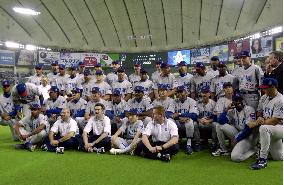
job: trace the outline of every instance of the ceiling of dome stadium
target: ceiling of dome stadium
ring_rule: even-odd
[[[0,0],[0,40],[5,41],[9,40],[19,42],[26,44],[31,44],[49,47],[66,48],[90,51],[105,52],[139,52],[169,50],[194,47],[221,42],[275,26],[282,25],[283,19],[283,0]],[[16,13],[13,9],[15,7],[21,7],[33,9],[41,14],[33,16]]]

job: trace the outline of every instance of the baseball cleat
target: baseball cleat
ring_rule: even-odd
[[[25,144],[26,149],[30,151],[31,152],[33,152],[35,150],[36,146],[34,145],[31,144],[33,143],[28,142],[26,143]]]
[[[191,155],[193,152],[193,150],[191,146],[190,145],[186,145],[185,151],[186,149],[186,154]]]
[[[250,168],[254,170],[259,170],[263,168],[266,168],[267,166],[267,160],[263,158],[259,158],[256,162],[250,165]]]
[[[48,151],[47,145],[45,144],[41,146],[42,151]]]
[[[170,162],[171,158],[170,154],[162,154],[160,158],[162,160],[160,161]]]
[[[201,151],[202,149],[201,145],[198,143],[196,143],[193,148],[194,151],[197,152]]]
[[[219,148],[220,149],[218,149],[214,152],[210,153],[214,156],[227,156],[231,154],[227,151],[223,151],[223,150]]]
[[[121,154],[122,152],[122,150],[121,149],[117,149],[113,148],[110,150],[113,150],[109,152],[114,155]]]
[[[94,147],[93,150],[94,151],[98,154],[106,153],[105,152],[105,151],[104,147],[98,148]]]
[[[25,147],[26,149],[25,144],[16,144],[15,147],[15,149],[25,149]]]
[[[56,147],[56,151],[55,152],[59,154],[64,154],[64,147]]]

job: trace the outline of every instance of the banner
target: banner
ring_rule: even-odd
[[[25,50],[20,50],[19,58],[17,64],[20,65],[24,65],[31,66],[35,64],[36,58],[36,53],[35,51]]]
[[[280,38],[275,38],[275,50],[278,51],[283,51],[283,37],[278,37]]]
[[[219,46],[214,46],[210,48],[210,58],[214,56],[218,56],[220,61],[228,61],[228,45],[217,45]]]
[[[210,62],[209,55],[210,55],[209,48],[200,48],[198,49],[191,49],[191,63],[194,64],[197,62],[201,62],[208,63]]]
[[[59,64],[64,64],[67,66],[65,67],[69,67],[73,64],[78,64],[81,60],[81,53],[60,53],[60,60]]]
[[[180,50],[178,51],[174,51],[168,52],[168,64],[172,66],[178,65],[181,61],[185,61],[189,66],[190,62],[190,50]]]
[[[268,56],[271,51],[272,53],[272,36],[267,36],[269,37],[264,37],[256,39],[252,39],[251,42],[251,58],[258,58]]]
[[[0,65],[11,65],[11,66],[15,65],[15,52],[13,51],[4,50],[0,50]]]
[[[39,51],[39,63],[41,63],[45,65],[46,66],[50,66],[53,61],[58,61],[59,63],[60,59],[60,52],[56,52],[44,51]]]
[[[98,62],[99,64],[100,58],[100,54],[94,53],[81,53],[81,58],[80,60],[86,65],[84,66],[94,67]]]
[[[249,39],[248,39],[241,41],[237,42],[233,42],[235,41],[229,43],[228,46],[229,59],[227,60],[232,61],[234,60],[234,56],[238,53],[240,53],[242,51],[250,51],[250,44]]]
[[[110,67],[113,61],[118,60],[119,60],[120,56],[120,54],[100,54],[100,61],[101,65],[106,67]]]

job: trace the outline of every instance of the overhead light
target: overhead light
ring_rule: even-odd
[[[47,48],[47,51],[51,51],[51,49],[49,48]]]
[[[33,45],[26,45],[25,48],[27,50],[32,50],[30,51],[36,50],[37,47]]]
[[[20,44],[15,42],[7,41],[6,40],[5,45],[6,47],[13,48],[19,48],[20,46]]]
[[[26,8],[24,8],[14,7],[13,10],[18,13],[29,15],[38,15],[41,13],[34,10]]]

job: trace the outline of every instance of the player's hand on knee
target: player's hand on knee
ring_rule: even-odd
[[[152,147],[148,150],[152,153],[156,153],[157,151],[156,147]]]
[[[255,121],[252,121],[247,124],[249,128],[253,128],[257,126],[259,124]]]
[[[56,146],[60,143],[56,140],[54,140],[49,143],[53,146]]]

